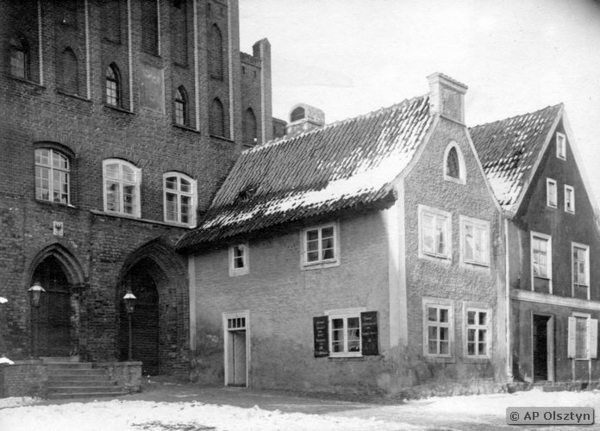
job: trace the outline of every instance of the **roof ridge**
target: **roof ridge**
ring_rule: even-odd
[[[311,130],[306,131],[291,137],[283,137],[269,141],[263,144],[242,151],[242,154],[247,153],[259,152],[264,149],[273,147],[281,144],[285,142],[290,142],[298,138],[298,137],[316,133],[336,127],[339,127],[347,123],[364,119],[373,116],[385,113],[411,103],[419,99],[425,99],[429,96],[429,92],[420,96],[405,99],[402,101],[387,107],[382,107],[364,114],[339,120]]]
[[[469,130],[480,127],[487,126],[498,123],[511,120],[522,117],[539,113],[550,109],[559,108],[564,105],[562,102],[554,105],[549,105],[543,108],[534,111],[516,115],[502,119],[485,123],[479,124],[474,126],[468,127]]]

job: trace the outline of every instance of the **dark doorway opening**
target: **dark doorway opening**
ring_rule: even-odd
[[[128,271],[122,282],[121,288],[120,309],[119,354],[119,359],[123,361],[128,359],[129,336],[128,323],[128,317],[122,297],[126,291],[130,289],[136,297],[135,308],[131,316],[132,322],[132,360],[142,362],[142,374],[147,375],[159,375],[159,297],[156,283],[151,274],[156,265],[150,258],[141,260]]]
[[[39,309],[32,309],[32,323],[34,346],[33,351],[36,356],[69,356],[72,350],[71,335],[71,320],[70,289],[68,280],[59,261],[54,256],[49,256],[40,263],[35,270],[32,278],[32,282],[38,281],[46,291],[41,295]]]
[[[554,381],[554,320],[552,316],[544,315],[539,315],[533,314],[532,331],[533,367],[533,373],[534,381]]]

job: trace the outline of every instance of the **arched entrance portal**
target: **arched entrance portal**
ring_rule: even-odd
[[[71,341],[71,294],[68,279],[59,260],[53,256],[48,256],[35,268],[32,279],[39,282],[46,291],[41,297],[39,308],[33,310],[32,317],[32,326],[34,330],[34,353],[38,356],[69,356],[73,348]]]
[[[132,322],[132,360],[142,361],[142,372],[146,375],[155,375],[159,373],[159,298],[156,280],[150,275],[156,272],[156,265],[150,258],[144,258],[129,269],[123,278],[120,291],[125,292],[130,289],[136,297],[134,312],[131,316]],[[128,317],[123,300],[120,303],[119,360],[128,360],[129,335],[128,324]]]

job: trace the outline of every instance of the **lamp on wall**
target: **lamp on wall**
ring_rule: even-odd
[[[35,281],[33,285],[28,290],[32,307],[37,308],[39,308],[40,304],[41,294],[47,291],[40,285],[39,281]]]
[[[132,326],[131,317],[134,311],[135,302],[137,298],[135,296],[129,289],[123,298],[128,316],[128,330],[129,336],[128,357],[128,361],[132,361]]]

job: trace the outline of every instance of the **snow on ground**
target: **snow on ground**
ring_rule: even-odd
[[[133,400],[116,400],[81,403],[77,402],[47,405],[34,405],[41,400],[29,398],[11,398],[0,400],[0,431],[61,431],[73,429],[80,431],[137,431],[141,430],[150,431],[201,430],[205,427],[212,427],[218,431],[256,430],[267,431],[280,430],[293,431],[308,430],[312,431],[343,430],[422,430],[433,425],[459,423],[472,425],[469,429],[490,429],[494,426],[503,425],[507,407],[593,407],[600,412],[600,391],[570,392],[546,392],[535,390],[510,394],[497,394],[441,398],[437,397],[394,405],[363,404],[347,403],[348,409],[319,415],[265,410],[258,407],[248,408],[192,402],[157,402]],[[306,399],[305,407],[318,401],[313,399]]]

